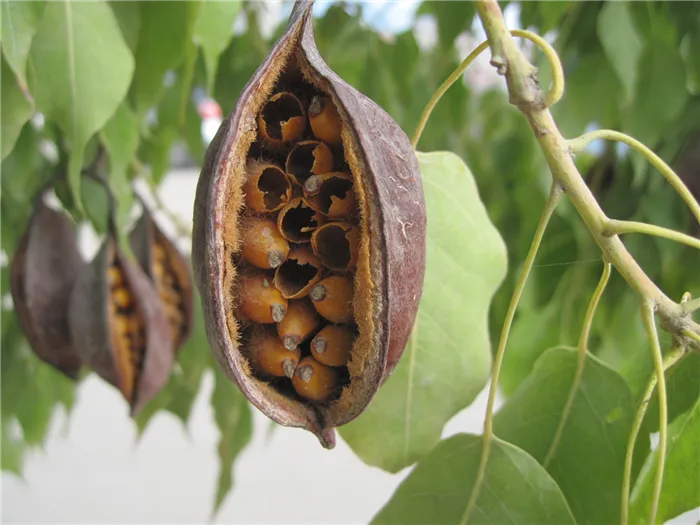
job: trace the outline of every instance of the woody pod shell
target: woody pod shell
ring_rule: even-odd
[[[164,307],[153,285],[137,263],[128,259],[121,251],[114,233],[110,232],[92,261],[81,273],[75,284],[70,298],[69,311],[70,330],[77,351],[85,363],[101,377],[124,393],[124,378],[120,373],[117,363],[119,359],[111,330],[109,315],[110,290],[106,272],[114,258],[122,268],[125,281],[145,325],[145,350],[139,376],[129,403],[131,415],[136,415],[167,383],[174,361],[173,343]]]
[[[74,348],[70,335],[67,312],[72,287],[85,264],[79,252],[75,226],[66,214],[49,208],[43,201],[43,193],[36,200],[32,214],[11,264],[10,288],[19,323],[36,355],[72,379],[77,379],[82,362]]]
[[[346,83],[326,65],[315,46],[311,16],[313,1],[302,0],[295,3],[287,29],[243,90],[233,111],[223,122],[207,151],[198,184],[195,202],[192,256],[195,280],[201,296],[209,342],[220,366],[255,406],[280,425],[304,428],[314,433],[325,448],[333,448],[335,441],[334,428],[349,422],[361,414],[396,365],[404,350],[415,320],[424,279],[426,214],[418,163],[407,136],[387,113],[371,100]],[[351,381],[336,401],[320,406],[287,397],[249,374],[248,364],[239,349],[240,340],[232,317],[231,284],[237,272],[229,254],[239,249],[235,228],[241,206],[241,188],[245,180],[245,157],[257,134],[256,116],[271,93],[279,76],[292,67],[300,68],[305,78],[333,101],[343,122],[342,142],[355,182],[363,195],[359,199],[363,224],[361,255],[355,279],[356,296],[353,300],[354,314],[361,334],[353,349],[362,359],[353,358],[350,364]]]

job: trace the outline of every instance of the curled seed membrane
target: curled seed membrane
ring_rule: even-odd
[[[297,97],[286,91],[275,95],[265,104],[258,118],[258,125],[262,138],[272,144],[277,144],[296,140],[300,138],[306,128],[306,111]]]
[[[309,205],[299,197],[293,199],[280,211],[277,222],[279,231],[288,241],[297,243],[310,242],[313,231],[325,222],[323,216],[308,206]]]
[[[286,160],[285,167],[287,173],[293,182],[303,186],[309,176],[323,174],[332,171],[334,159],[333,154],[330,149],[325,143],[317,141],[302,141],[294,146],[289,153]]]
[[[288,203],[292,195],[292,188],[290,180],[280,167],[269,163],[252,161],[247,164],[247,178],[243,190],[246,197],[246,204],[253,210],[259,213],[272,213],[279,210]]]
[[[352,179],[349,174],[341,172],[333,172],[319,175],[314,175],[307,179],[304,188],[304,197],[309,206],[332,219],[350,219],[356,212],[356,202]]]
[[[306,296],[314,285],[320,280],[323,272],[323,266],[321,262],[307,245],[296,245],[289,254],[287,260],[276,270],[274,280],[275,286],[280,292],[282,296],[288,299],[298,299]]]
[[[359,246],[359,232],[358,228],[347,223],[339,222],[333,222],[325,224],[314,231],[311,241],[313,251],[325,266],[332,270],[336,270],[345,271],[354,269],[357,262]]]

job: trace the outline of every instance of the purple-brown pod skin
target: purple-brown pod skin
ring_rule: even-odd
[[[153,242],[158,242],[165,250],[181,291],[181,298],[184,308],[184,319],[183,330],[178,334],[174,334],[173,338],[176,344],[175,351],[180,350],[191,334],[193,323],[193,285],[188,262],[169,238],[161,230],[146,207],[144,205],[142,215],[135,224],[130,235],[130,244],[135,257],[150,280],[155,283],[153,267],[154,262],[153,251]]]
[[[376,104],[343,81],[325,64],[315,45],[311,20],[312,0],[301,0],[296,2],[286,31],[244,89],[233,111],[224,121],[208,149],[198,185],[194,210],[193,259],[195,281],[201,295],[210,345],[222,368],[256,407],[279,424],[304,428],[316,434],[323,446],[333,448],[335,440],[334,428],[349,422],[361,414],[396,365],[404,350],[415,320],[424,280],[426,214],[418,163],[408,138],[391,117]],[[342,134],[345,155],[350,161],[361,208],[363,235],[361,250],[367,256],[358,265],[354,283],[361,284],[362,293],[356,292],[353,305],[360,332],[349,367],[352,378],[338,399],[327,405],[314,405],[287,397],[249,374],[249,366],[239,348],[238,324],[232,320],[230,295],[237,270],[226,255],[237,250],[239,240],[232,228],[230,216],[237,216],[246,155],[257,133],[256,115],[273,90],[276,78],[295,56],[300,68],[313,77],[304,77],[332,99],[345,125]],[[358,363],[356,351],[369,357]]]
[[[121,264],[128,287],[145,324],[145,353],[141,370],[130,401],[130,415],[135,416],[167,383],[174,361],[173,342],[165,310],[158,294],[147,276],[137,263],[129,260],[122,254],[114,237],[109,234],[92,262],[82,271],[75,284],[70,298],[69,313],[70,329],[75,346],[84,363],[105,380],[123,392],[123,380],[116,365],[118,359],[110,331],[108,304],[110,295],[107,274],[113,254]]]
[[[67,312],[72,287],[85,264],[79,252],[75,226],[67,215],[52,209],[44,204],[41,195],[36,201],[27,229],[23,235],[11,264],[10,273],[10,288],[19,323],[30,345],[38,357],[72,379],[77,379],[82,362],[73,345],[70,335]]]

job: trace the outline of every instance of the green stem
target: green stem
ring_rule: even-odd
[[[697,334],[688,329],[684,329],[682,332],[684,336],[690,339],[691,339],[697,343],[700,344],[700,335]]]
[[[573,154],[579,152],[592,142],[600,139],[604,139],[622,142],[642,154],[651,165],[661,173],[685,202],[699,223],[700,223],[700,205],[678,175],[657,155],[641,142],[623,133],[612,130],[603,129],[587,133],[569,141],[570,149]]]
[[[562,188],[554,183],[551,189],[540,218],[522,269],[515,286],[505,318],[494,360],[484,425],[481,459],[469,500],[460,521],[460,525],[465,525],[478,498],[481,486],[484,480],[493,436],[493,420],[495,400],[503,358],[510,331],[518,304],[526,284],[546,229],[554,211],[562,196]]]
[[[658,388],[659,422],[659,439],[657,451],[657,468],[654,481],[649,518],[649,523],[653,525],[656,521],[656,517],[662,488],[667,445],[667,425],[668,421],[664,363],[655,321],[653,304],[645,300],[642,307],[642,315],[647,335],[651,343],[655,370],[656,381]]]
[[[426,125],[435,107],[441,98],[454,83],[459,80],[465,71],[488,46],[488,40],[480,44],[467,56],[435,92],[424,109],[411,141],[412,146],[415,150]],[[514,36],[525,38],[536,44],[544,53],[552,68],[552,88],[545,97],[546,105],[550,107],[560,100],[563,94],[565,82],[563,68],[558,55],[552,46],[540,36],[528,31],[520,30],[513,30],[509,32]]]
[[[645,390],[640,404],[635,414],[628,440],[624,466],[622,489],[621,508],[621,525],[627,525],[629,513],[629,501],[631,485],[631,474],[633,457],[635,444],[645,416],[650,401],[657,384],[658,376],[656,372],[650,379]],[[662,365],[663,372],[661,377],[664,377],[664,372],[680,361],[688,353],[681,347],[671,351],[664,359]]]
[[[617,235],[631,233],[637,233],[650,235],[665,238],[700,250],[700,239],[669,229],[641,222],[629,221],[623,221],[611,219],[607,221],[606,228],[607,232],[611,235]]]
[[[600,300],[609,280],[612,267],[610,263],[605,262],[600,280],[590,300],[578,344],[577,361],[577,365],[574,380],[569,391],[567,399],[557,428],[551,444],[543,463],[543,467],[547,468],[553,457],[560,441],[570,413],[579,387],[582,379],[588,347],[588,341],[593,320]]]
[[[700,297],[699,297],[692,300],[689,300],[683,303],[682,306],[683,312],[687,313],[691,313],[695,311],[696,310],[700,309]]]

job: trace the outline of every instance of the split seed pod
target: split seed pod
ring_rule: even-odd
[[[163,302],[146,274],[137,263],[129,260],[121,253],[114,235],[109,234],[95,257],[81,273],[76,282],[70,299],[69,312],[70,329],[76,349],[84,362],[108,382],[117,387],[131,407],[131,414],[135,415],[167,383],[174,360],[174,350],[170,325]]]
[[[75,227],[67,215],[49,208],[43,201],[41,194],[36,200],[31,218],[11,264],[10,273],[10,288],[19,323],[30,345],[39,358],[53,366],[71,379],[77,379],[82,361],[73,347],[68,324],[67,308],[72,287],[85,264],[79,252]]]
[[[164,305],[171,328],[174,347],[175,351],[179,350],[189,337],[193,326],[193,287],[188,262],[173,243],[158,226],[144,204],[142,215],[135,225],[130,235],[130,242],[133,252],[141,267],[154,285]]]
[[[324,447],[334,447],[334,428],[347,423],[361,414],[398,362],[414,324],[422,288],[425,265],[425,205],[417,160],[406,135],[380,107],[339,78],[322,60],[314,42],[311,13],[313,1],[299,0],[295,5],[287,29],[243,91],[233,112],[225,119],[207,151],[197,190],[194,216],[193,257],[195,280],[201,295],[210,345],[221,367],[255,406],[279,424],[304,428],[316,434]],[[312,358],[305,342],[301,347],[305,355],[290,382],[285,376],[272,381],[257,373],[248,358],[255,324],[242,320],[239,297],[248,266],[243,257],[241,224],[256,211],[247,206],[244,187],[247,179],[246,165],[266,160],[257,156],[267,131],[255,125],[270,123],[268,102],[291,89],[303,108],[288,115],[305,115],[308,121],[299,137],[282,144],[270,142],[267,147],[281,159],[299,143],[315,139],[332,147],[335,168],[350,174],[355,210],[340,223],[321,212],[303,208],[304,200],[294,199],[278,214],[278,227],[292,245],[290,258],[295,246],[309,246],[311,235],[322,223],[349,224],[340,233],[352,232],[349,261],[335,264],[323,235],[312,248],[323,266],[322,273],[330,272],[319,253],[324,254],[351,284],[347,304],[330,305],[318,281],[308,293],[316,309],[341,310],[337,321],[322,317],[322,323],[341,322],[348,325],[355,335],[347,365],[329,368]],[[331,240],[347,236],[330,235]]]

